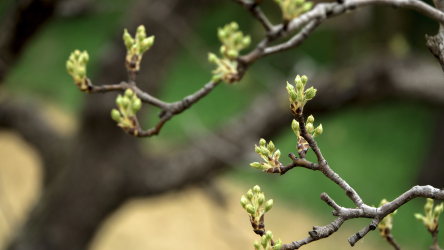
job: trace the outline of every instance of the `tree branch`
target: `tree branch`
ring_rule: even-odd
[[[238,3],[244,8],[250,12],[252,16],[260,22],[266,31],[267,32],[269,32],[273,30],[273,26],[266,16],[264,14],[259,6],[256,2],[248,2],[244,0],[233,0]]]
[[[316,29],[323,20],[347,13],[361,7],[372,5],[383,5],[412,9],[419,12],[432,19],[444,25],[444,13],[423,2],[415,0],[348,0],[334,3],[322,3],[318,4],[311,10],[292,20],[286,25],[277,25],[273,27],[265,39],[260,42],[253,51],[248,54],[241,57],[239,59],[244,65],[242,69],[244,70],[255,61],[267,55],[297,47]],[[287,37],[288,35],[305,26],[304,28],[295,35],[287,42],[267,48],[269,43],[276,40]]]
[[[299,46],[321,23],[325,19],[342,14],[349,10],[353,10],[359,7],[377,4],[408,8],[413,9],[439,22],[444,23],[444,13],[420,1],[412,0],[349,0],[344,2],[319,4],[312,10],[292,20],[288,25],[280,25],[272,26],[260,9],[256,2],[247,2],[243,0],[234,0],[252,13],[252,15],[262,23],[267,33],[266,37],[259,43],[253,51],[246,55],[238,58],[238,78],[241,79],[248,67],[258,59],[268,55],[284,51]],[[159,107],[161,111],[159,115],[160,121],[154,128],[144,131],[140,128],[139,123],[135,121],[137,127],[130,129],[123,129],[129,134],[138,137],[149,137],[158,134],[164,123],[171,119],[174,115],[179,114],[206,95],[217,86],[218,82],[208,82],[202,89],[178,102],[169,104],[162,101],[138,89],[135,85],[135,77],[129,71],[130,83],[123,83],[116,85],[95,87],[91,85],[89,80],[87,80],[88,88],[86,92],[93,93],[119,90],[123,90],[131,87],[143,102]],[[293,31],[305,25],[307,25],[287,42],[266,48],[268,44],[273,41],[287,36]],[[356,195],[352,196],[357,199]]]
[[[443,23],[440,23],[440,25],[438,33],[434,36],[430,36],[426,35],[426,40],[427,40],[426,44],[429,48],[432,53],[438,60],[441,66],[443,71],[444,71],[444,27]],[[444,12],[444,1],[442,0],[434,0],[434,5],[435,3],[436,8],[442,12]]]
[[[302,240],[283,245],[283,249],[287,250],[300,248],[301,246],[320,239],[328,237],[337,231],[345,220],[357,218],[373,218],[372,222],[363,229],[348,239],[351,246],[361,239],[370,231],[375,230],[381,220],[389,214],[393,212],[412,199],[418,197],[430,198],[440,200],[444,200],[444,190],[434,188],[430,186],[415,186],[394,200],[378,208],[375,208],[365,205],[360,208],[346,208],[338,206],[326,193],[321,194],[321,199],[334,209],[333,214],[335,216],[339,216],[333,222],[328,225],[321,227],[314,226],[312,231],[309,232],[310,236]]]

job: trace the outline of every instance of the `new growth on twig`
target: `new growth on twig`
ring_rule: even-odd
[[[237,23],[233,22],[219,29],[217,33],[222,45],[220,49],[221,58],[209,52],[208,60],[217,65],[211,81],[205,84],[201,89],[177,102],[167,103],[152,96],[137,87],[136,80],[143,54],[154,44],[154,36],[147,37],[144,26],[139,26],[134,39],[125,29],[123,38],[127,51],[125,62],[128,74],[129,81],[112,85],[94,86],[86,76],[86,67],[89,57],[87,52],[73,51],[66,64],[68,73],[72,75],[76,86],[85,93],[102,93],[112,91],[126,92],[123,96],[119,95],[116,100],[118,108],[111,111],[111,116],[126,133],[138,137],[149,137],[158,134],[165,123],[174,116],[182,112],[211,92],[222,80],[230,84],[240,81],[248,68],[257,60],[269,55],[295,48],[302,44],[321,23],[330,18],[350,12],[361,7],[372,5],[383,5],[413,9],[444,25],[444,13],[423,2],[415,0],[351,0],[317,4],[313,9],[311,3],[304,0],[275,0],[282,10],[282,24],[273,25],[260,9],[261,0],[234,0],[251,13],[254,18],[258,20],[265,30],[264,37],[250,53],[240,56],[240,51],[250,45],[252,39],[240,32]],[[330,224],[320,227],[315,225],[307,238],[284,245],[280,240],[274,242],[271,231],[265,232],[264,215],[271,207],[272,201],[267,202],[263,211],[261,206],[265,199],[258,186],[241,198],[241,204],[248,212],[253,228],[261,237],[261,245],[265,250],[290,249],[297,249],[306,244],[330,236],[340,228],[344,221],[356,218],[368,218],[372,219],[368,225],[348,239],[351,247],[369,232],[379,227],[380,233],[393,247],[400,249],[391,235],[394,212],[404,204],[416,197],[444,200],[444,191],[430,186],[415,186],[394,200],[389,202],[384,200],[378,208],[367,206],[354,189],[330,168],[314,138],[323,133],[322,124],[315,128],[313,115],[304,120],[303,109],[307,102],[316,96],[316,89],[312,88],[304,89],[309,78],[296,76],[295,87],[287,82],[291,110],[295,118],[291,126],[297,137],[297,155],[288,153],[292,162],[286,166],[279,162],[280,152],[271,141],[267,145],[264,139],[260,140],[259,146],[255,146],[255,150],[265,162],[255,162],[250,165],[267,173],[278,173],[282,175],[296,167],[302,167],[319,172],[338,185],[353,202],[356,207],[352,208],[341,207],[325,193],[321,193],[321,199],[334,209],[333,214],[336,218]],[[141,129],[136,116],[137,111],[141,108],[142,102],[160,108],[159,121],[155,127],[147,130]],[[424,223],[434,239],[434,250],[439,249],[436,236],[438,232],[438,217],[443,209],[441,204],[430,214],[430,205],[427,205],[426,216],[414,215]],[[317,158],[317,163],[307,161],[305,157],[310,147]],[[274,45],[269,44],[291,36],[288,40]],[[436,55],[442,52],[442,46],[432,52]],[[259,250],[260,244],[256,241],[253,246]],[[435,0],[441,7],[443,0]],[[436,56],[443,65],[442,56]]]
[[[296,85],[296,89],[287,82],[287,89],[289,96],[291,110],[296,119],[292,123],[292,128],[297,136],[297,147],[299,158],[292,153],[288,155],[293,162],[284,167],[275,155],[280,155],[280,151],[276,149],[272,141],[267,146],[264,138],[260,140],[260,147],[255,144],[255,151],[266,161],[261,163],[255,162],[250,164],[253,168],[262,170],[268,173],[284,173],[296,167],[302,167],[322,172],[327,178],[334,182],[345,191],[345,193],[355,204],[356,208],[347,208],[339,206],[325,193],[321,193],[321,199],[334,209],[333,214],[337,218],[329,224],[321,227],[314,226],[308,237],[304,239],[287,244],[282,244],[282,249],[298,249],[305,244],[328,237],[337,231],[346,220],[357,218],[371,218],[372,220],[369,225],[352,236],[348,240],[351,246],[352,246],[370,231],[374,230],[378,227],[381,236],[396,249],[401,249],[391,234],[393,223],[393,216],[398,208],[415,197],[423,197],[444,200],[444,191],[430,186],[416,186],[389,203],[385,198],[377,209],[365,204],[354,189],[349,186],[341,177],[332,170],[322,155],[320,150],[314,138],[324,132],[321,124],[315,130],[313,124],[314,118],[311,114],[305,123],[303,113],[303,108],[306,103],[315,96],[316,90],[312,87],[304,92],[305,85],[308,79],[304,75],[302,78],[298,75],[295,80]],[[438,229],[438,219],[439,215],[443,210],[443,204],[437,206],[432,214],[433,200],[429,199],[425,209],[426,216],[415,214],[416,219],[423,221],[427,228],[434,238],[434,243],[433,250],[439,249],[436,236]],[[305,159],[306,154],[310,147],[316,155],[318,160],[317,164],[310,162]],[[263,215],[260,221],[261,225],[266,225]],[[241,197],[241,204],[245,207],[243,204],[244,197]],[[257,233],[256,229],[252,223],[255,233]],[[251,214],[247,208],[247,212]]]

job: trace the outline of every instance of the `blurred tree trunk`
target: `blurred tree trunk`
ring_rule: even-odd
[[[437,121],[434,127],[433,139],[430,145],[429,153],[424,162],[419,172],[417,184],[420,185],[431,185],[438,188],[444,188],[444,156],[443,152],[444,132],[444,112],[441,112],[436,119]]]
[[[86,249],[91,240],[105,218],[119,207],[131,194],[130,185],[131,179],[141,167],[150,164],[137,148],[137,139],[123,133],[109,117],[109,113],[114,105],[115,94],[89,96],[81,120],[81,128],[67,155],[60,155],[64,160],[58,171],[53,171],[53,175],[48,177],[48,183],[41,198],[32,211],[23,228],[10,245],[8,249],[65,249]],[[167,31],[177,29],[176,35],[186,36],[186,31],[173,21],[177,18],[190,22],[204,12],[212,1],[203,0],[189,1],[160,1],[143,1],[136,6],[135,12],[131,13],[131,23],[127,26],[132,33],[139,24],[144,24],[148,33],[156,35],[156,45],[144,59],[138,81],[140,87],[150,93],[154,92],[162,81],[163,74],[169,66],[179,44],[177,38]],[[116,41],[106,56],[100,75],[92,82],[97,85],[114,83],[127,78],[124,61],[126,51],[121,40],[121,32],[118,33]],[[150,19],[151,14],[156,14],[156,22]]]
[[[58,0],[17,0],[19,1],[14,1],[13,6],[5,15],[0,26],[0,85],[3,80],[7,72],[16,60],[18,57],[24,46],[35,33],[43,24],[53,16]]]

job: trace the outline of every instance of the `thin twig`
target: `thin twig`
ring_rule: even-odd
[[[312,10],[292,20],[285,26],[281,24],[273,26],[264,14],[256,2],[248,2],[244,0],[234,0],[250,12],[263,26],[267,33],[265,38],[257,44],[256,48],[248,54],[238,58],[238,77],[240,80],[250,65],[260,58],[269,55],[297,47],[303,43],[310,35],[325,19],[336,16],[363,6],[380,4],[413,9],[439,22],[444,24],[444,13],[424,3],[414,0],[350,0],[339,3],[325,3],[316,5]],[[122,83],[115,85],[95,86],[89,85],[88,93],[101,93],[111,91],[122,91],[128,88],[133,89],[139,98],[144,102],[158,107],[162,109],[159,116],[162,119],[156,127],[146,131],[137,129],[135,135],[141,138],[140,134],[148,136],[157,135],[165,122],[175,115],[181,113],[210,92],[219,82],[209,82],[204,87],[193,94],[186,97],[181,101],[173,103],[167,103],[160,100],[137,88],[134,82],[135,78],[130,76],[130,83]],[[353,189],[352,189],[344,182],[346,186],[341,186],[355,203],[359,207],[362,201]],[[306,26],[288,41],[271,47],[267,47],[270,42],[286,37],[294,31],[304,26]],[[338,184],[343,182],[335,181],[338,177],[328,166],[321,171],[327,176]],[[284,173],[290,169],[286,167]],[[167,119],[163,118],[166,115]]]
[[[397,250],[401,250],[400,246],[397,243],[394,239],[392,235],[391,234],[387,234],[385,238],[388,243],[393,246],[393,248]]]
[[[271,23],[262,11],[258,4],[254,2],[249,2],[242,0],[233,0],[236,2],[240,4],[240,5],[251,13],[253,17],[259,21],[267,32],[271,31],[273,29],[273,25]]]

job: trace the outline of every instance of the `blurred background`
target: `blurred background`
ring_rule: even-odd
[[[323,226],[332,222],[331,209],[318,196],[325,191],[341,206],[355,206],[339,188],[321,174],[303,169],[294,169],[282,176],[265,174],[250,167],[249,163],[260,160],[253,150],[261,137],[272,141],[282,152],[281,162],[288,165],[287,152],[296,152],[296,138],[290,127],[292,118],[285,88],[286,81],[293,82],[295,74],[308,75],[308,85],[318,89],[318,94],[305,108],[306,116],[314,114],[316,127],[321,122],[325,132],[316,139],[330,166],[358,192],[366,204],[377,206],[383,198],[392,200],[416,184],[443,187],[443,164],[444,88],[443,73],[438,63],[425,45],[424,34],[435,35],[438,29],[437,23],[413,11],[386,7],[367,7],[326,21],[298,48],[262,59],[253,64],[241,82],[233,85],[221,84],[208,96],[168,122],[157,137],[142,139],[133,138],[120,130],[109,116],[117,93],[87,95],[78,91],[64,64],[72,50],[87,50],[90,56],[87,75],[95,85],[114,84],[127,79],[124,64],[125,49],[121,37],[125,27],[133,34],[138,25],[144,24],[148,35],[156,35],[154,46],[145,54],[137,82],[141,89],[168,102],[177,101],[201,88],[211,77],[213,66],[207,62],[207,53],[220,50],[216,29],[232,21],[238,22],[241,30],[252,37],[252,47],[265,35],[262,26],[234,1],[182,0],[107,0],[2,0],[0,7],[0,249],[91,249],[95,250],[134,249],[252,249],[254,240],[260,238],[252,232],[247,214],[239,204],[240,197],[256,184],[260,185],[267,199],[274,198],[274,207],[266,216],[265,227],[285,243],[305,238],[314,225]],[[422,213],[425,200],[418,198],[403,206],[394,217],[393,236],[403,249],[424,249],[433,243],[431,237],[423,225],[414,219],[413,213]],[[357,219],[345,223],[335,235],[308,245],[304,249],[349,249],[348,238],[366,226],[371,220]],[[370,233],[353,248],[358,249],[392,249],[375,231]],[[144,106],[139,116],[145,129],[156,124],[159,110]],[[281,13],[273,1],[264,1],[263,10],[273,23],[280,23]],[[314,154],[309,150],[308,159],[315,162]],[[439,238],[444,245],[442,233]]]

